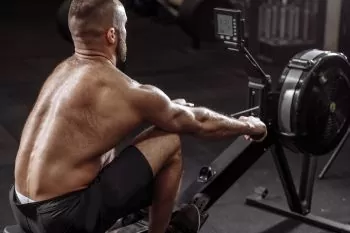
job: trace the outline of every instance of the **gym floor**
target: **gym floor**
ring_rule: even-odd
[[[22,128],[42,84],[57,63],[72,53],[72,47],[57,34],[54,15],[59,3],[53,1],[41,3],[35,2],[21,3],[17,0],[9,2],[8,6],[0,8],[0,23],[2,30],[0,38],[1,54],[0,89],[0,229],[15,222],[8,203],[8,190],[13,181],[13,170],[15,157]],[[198,105],[205,106],[223,113],[232,113],[242,110],[246,107],[247,93],[247,79],[242,71],[241,57],[211,45],[204,45],[202,50],[195,51],[190,48],[190,40],[176,25],[161,25],[150,18],[143,18],[129,14],[128,31],[128,75],[140,82],[155,85],[162,89],[172,98],[184,98]],[[209,219],[202,229],[202,233],[279,233],[284,232],[297,233],[318,233],[326,231],[315,228],[249,207],[244,204],[245,197],[251,194],[256,186],[266,186],[270,192],[269,199],[282,206],[286,204],[281,185],[270,153],[266,153],[254,166],[229,189],[209,211],[210,215]],[[316,181],[314,195],[312,213],[345,223],[350,223],[350,176],[349,163],[350,139],[344,147],[325,179]],[[186,187],[195,179],[200,168],[214,160],[235,138],[216,141],[209,141],[183,136],[183,152],[185,160],[185,172],[182,189]],[[301,156],[288,152],[288,156],[295,178],[299,177]],[[276,82],[283,67],[274,67],[263,65]],[[329,156],[320,157],[318,171],[322,168]]]

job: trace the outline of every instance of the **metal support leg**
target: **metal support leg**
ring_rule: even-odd
[[[276,204],[271,200],[262,198],[258,198],[254,195],[247,197],[246,204],[274,214],[300,221],[306,224],[333,232],[340,233],[350,233],[350,225],[345,224],[308,213],[308,206],[301,202],[301,201],[311,205],[312,192],[312,188],[314,180],[316,167],[316,158],[305,156],[303,163],[302,177],[306,179],[300,186],[300,198],[297,194],[288,164],[285,155],[284,155],[282,146],[277,144],[272,150],[274,158],[282,183],[287,199],[290,211]]]
[[[350,127],[347,132],[341,141],[336,148],[328,161],[322,170],[318,177],[319,179],[323,179],[325,175],[330,168],[333,163],[339,154],[340,151],[344,145],[346,141],[349,136],[350,132]]]
[[[304,155],[303,159],[302,170],[300,179],[299,196],[301,203],[303,207],[304,214],[310,213],[311,209],[313,190],[316,173],[317,163],[317,158],[309,155]]]
[[[303,209],[301,205],[299,197],[295,187],[291,171],[286,157],[282,146],[278,143],[276,143],[273,147],[272,152],[273,158],[280,177],[280,178],[290,210],[296,213],[303,214]]]

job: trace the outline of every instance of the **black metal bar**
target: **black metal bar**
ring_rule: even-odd
[[[283,148],[279,143],[277,143],[273,145],[272,153],[275,164],[285,193],[287,200],[289,208],[294,212],[302,214],[303,213],[303,209],[297,192],[294,183],[293,179]]]
[[[269,82],[260,78],[256,78],[249,76],[248,91],[249,89],[248,96],[248,108],[250,108],[253,106],[259,105],[259,110],[255,116],[257,116],[262,119],[261,120],[265,122],[267,120],[266,117],[266,109],[268,101],[268,93],[270,93],[271,87]]]
[[[350,233],[350,227],[348,224],[344,224],[318,216],[315,216],[310,214],[304,215],[286,210],[278,206],[267,200],[258,200],[253,197],[248,197],[246,200],[246,204],[263,210],[275,214],[279,215],[283,217],[289,218],[300,221],[306,224],[333,232],[340,233]]]
[[[259,116],[263,121],[266,120],[267,112],[266,112],[268,100],[268,95],[271,90],[271,76],[265,73],[264,71],[246,47],[243,46],[243,52],[251,64],[255,69],[250,69],[249,76],[249,82],[248,86],[249,88],[248,105],[248,109],[256,105],[260,106]],[[257,104],[255,101],[256,96],[259,98]]]
[[[273,110],[278,106],[276,101],[276,105],[275,106],[271,105],[275,103],[269,99],[269,95],[271,92],[271,76],[269,75],[268,74],[265,81],[264,79],[264,88],[261,93],[261,97],[260,110],[259,114],[262,121],[268,124],[271,119],[269,119],[269,111],[270,113],[272,109]],[[273,111],[275,112],[277,113],[277,111]]]
[[[256,69],[261,76],[260,78],[262,78],[270,82],[270,76],[266,74],[258,63],[254,58],[246,47],[243,47],[243,51],[245,55],[250,62]]]
[[[304,204],[306,196],[308,183],[308,177],[310,172],[309,169],[310,169],[311,157],[308,155],[303,155],[302,162],[302,168],[300,177],[299,196],[300,201],[301,199],[302,204]]]
[[[248,108],[252,108],[251,107],[256,105],[261,103],[258,100],[258,103],[256,103],[256,90],[254,88],[250,87],[249,86],[248,95]]]
[[[270,143],[268,137],[263,143],[252,143],[240,137],[231,144],[225,151],[221,153],[215,161],[210,165],[216,173],[207,183],[204,183],[196,181],[186,189],[179,199],[179,203],[188,203],[192,202],[195,195],[200,193],[203,194],[209,198],[209,202],[204,208],[205,211],[218,200],[254,163],[264,154]]]
[[[313,190],[316,172],[317,164],[317,158],[313,156],[308,155],[304,155],[303,158],[302,170],[300,180],[299,194],[299,198],[301,201],[303,207],[304,213],[304,214],[309,213],[311,209]]]
[[[330,168],[333,163],[339,154],[340,151],[343,147],[345,143],[349,136],[350,132],[350,127],[347,132],[342,139],[334,151],[324,167],[318,177],[319,179],[323,179],[325,175]]]
[[[256,110],[259,110],[260,106],[255,106],[257,107],[250,108],[236,113],[229,115],[232,117],[238,117],[238,116],[246,114]]]

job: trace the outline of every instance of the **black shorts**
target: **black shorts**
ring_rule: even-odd
[[[88,188],[48,200],[26,204],[20,204],[12,186],[10,193],[10,202],[13,213],[17,222],[26,232],[41,233],[91,233],[101,233],[107,230],[120,218],[134,212],[151,205],[152,201],[153,181],[153,172],[148,162],[142,153],[135,146],[129,146],[124,150],[109,164],[104,168]]]

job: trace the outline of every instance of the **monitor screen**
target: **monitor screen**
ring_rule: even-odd
[[[233,26],[234,28],[233,22],[233,18],[231,15],[223,14],[218,14],[217,17],[218,24],[217,25],[218,34],[224,35],[227,36],[233,36]]]

